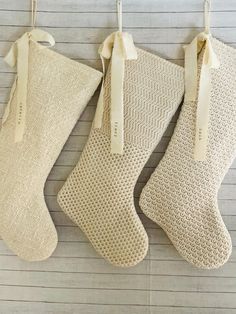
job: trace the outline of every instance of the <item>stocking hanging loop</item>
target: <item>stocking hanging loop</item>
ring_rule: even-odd
[[[117,0],[117,12],[118,28],[121,33],[122,31],[122,27],[123,29],[122,22],[122,0]]]
[[[31,0],[31,24],[32,28],[35,28],[36,24],[37,10],[37,0]]]
[[[117,0],[117,12],[118,26],[119,30],[113,33],[107,37],[99,48],[99,53],[102,61],[104,76],[105,78],[105,64],[104,59],[111,59],[111,94],[110,117],[111,153],[123,154],[124,140],[124,133],[123,92],[123,87],[125,67],[125,60],[133,60],[137,59],[137,52],[133,42],[132,36],[128,33],[122,31],[122,0]],[[103,80],[93,125],[94,128],[101,128],[102,124],[104,108],[104,78]]]
[[[205,0],[204,7],[204,16],[205,32],[206,34],[210,34],[210,16],[211,4],[211,0]]]

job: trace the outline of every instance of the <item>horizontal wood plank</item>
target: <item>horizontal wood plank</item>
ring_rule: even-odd
[[[199,307],[185,307],[167,306],[163,307],[157,306],[142,306],[120,305],[77,304],[53,303],[47,303],[27,301],[28,302],[20,301],[22,302],[17,301],[13,302],[9,301],[0,301],[0,305],[4,313],[31,314],[33,313],[38,314],[44,313],[45,314],[59,313],[62,314],[75,314],[79,313],[88,314],[111,314],[111,310],[113,314],[131,314],[189,314],[235,314],[234,309],[226,309],[224,308],[218,309],[214,307],[210,308],[210,307],[205,308]]]
[[[184,0],[175,1],[177,0],[161,0],[157,2],[150,0],[146,0],[145,2],[132,0],[128,0],[124,2],[123,12],[128,12],[187,12],[202,11],[203,7],[202,2],[198,0],[192,0],[187,2]],[[109,0],[103,0],[99,1],[99,3],[95,0],[82,0],[78,2],[73,0],[67,0],[66,2],[62,0],[58,0],[57,2],[45,0],[39,0],[39,10],[45,11],[68,12],[116,12],[116,4]],[[0,0],[0,9],[5,10],[29,10],[29,2],[26,0],[11,0],[11,7],[8,0]],[[229,0],[222,2],[222,0],[213,0],[212,11],[232,11],[236,10],[236,5],[234,0]]]
[[[202,12],[164,12],[160,13],[152,12],[138,12],[140,13],[132,12],[131,13],[123,12],[123,24],[124,28],[166,28],[193,27],[204,28],[204,17]],[[115,28],[117,28],[116,13],[102,12],[97,13],[93,12],[90,13],[86,12],[80,13],[79,18],[77,12],[42,12],[38,11],[37,18],[37,25],[40,27],[52,27],[69,28],[88,27]],[[29,26],[31,16],[30,12],[24,11],[0,11],[0,15],[1,25],[14,26]],[[228,27],[232,28],[236,27],[236,22],[231,12],[226,11],[224,12],[212,12],[211,24],[212,28],[217,27]]]

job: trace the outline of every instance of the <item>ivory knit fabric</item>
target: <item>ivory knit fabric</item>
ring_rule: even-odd
[[[128,267],[136,264],[144,258],[148,249],[148,237],[134,207],[133,193],[135,184],[142,169],[161,137],[182,99],[184,86],[183,68],[137,48],[139,59],[125,62],[124,97],[124,126],[125,142],[123,155],[110,154],[110,72],[107,74],[104,87],[104,94],[105,110],[103,118],[103,125],[101,129],[92,129],[87,143],[79,162],[68,178],[58,195],[58,202],[66,214],[85,232],[95,249],[108,261],[117,266]]]
[[[236,51],[232,48],[215,39],[211,39],[214,50],[220,62],[220,69],[212,69],[212,80],[208,148],[206,161],[194,161],[193,156],[197,102],[188,102],[184,103],[175,131],[165,155],[143,190],[140,199],[140,205],[145,214],[163,228],[178,251],[186,260],[197,267],[209,269],[219,267],[227,261],[231,253],[231,239],[220,214],[217,202],[217,194],[222,181],[235,156],[236,148]]]
[[[43,191],[46,179],[65,142],[77,120],[100,82],[102,74],[91,68],[73,61],[37,44],[30,41],[29,60],[29,75],[25,134],[22,141],[14,144],[15,121],[16,115],[16,93],[14,94],[10,109],[10,115],[0,131],[0,234],[11,250],[23,259],[30,261],[42,260],[50,256],[57,244],[57,233],[45,203]]]

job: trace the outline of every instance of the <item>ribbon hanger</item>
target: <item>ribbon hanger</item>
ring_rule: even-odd
[[[100,47],[99,52],[102,61],[104,77],[105,75],[105,63],[104,59],[111,59],[111,94],[110,117],[111,146],[111,153],[123,154],[124,140],[124,127],[123,92],[123,88],[125,68],[125,60],[133,60],[137,59],[137,53],[133,41],[132,36],[128,33],[122,31],[122,0],[117,0],[117,10],[118,30],[107,37]],[[93,127],[98,128],[102,127],[104,108],[104,78],[103,79],[101,90],[97,106]]]
[[[211,4],[211,0],[205,0],[204,5],[204,18],[205,32],[206,34],[210,34],[210,16]]]
[[[119,32],[122,32],[122,2],[121,0],[117,0],[117,16],[118,24]]]
[[[204,5],[205,31],[197,35],[190,44],[185,47],[185,101],[197,101],[196,123],[195,128],[194,158],[197,161],[203,161],[206,159],[208,139],[208,133],[209,115],[211,96],[211,69],[218,68],[220,64],[212,46],[210,28],[210,8],[211,4],[210,0],[205,0]],[[198,55],[203,48],[204,48],[200,77],[198,87]]]
[[[32,29],[34,29],[36,25],[37,9],[37,0],[32,0],[31,3],[31,25]]]
[[[39,29],[35,28],[36,21],[37,5],[37,0],[32,0],[31,5],[31,23],[32,29],[30,32],[26,32],[24,35],[14,42],[4,60],[12,67],[16,67],[17,72],[16,77],[14,82],[10,93],[10,97],[3,116],[2,123],[3,124],[6,122],[10,113],[10,109],[13,97],[16,92],[16,111],[15,134],[14,139],[15,143],[22,141],[24,134],[25,130],[27,107],[28,81],[29,53],[30,41],[37,42],[47,42],[50,46],[54,46],[55,42],[54,38],[48,33]],[[42,50],[46,46],[41,45],[39,46]]]

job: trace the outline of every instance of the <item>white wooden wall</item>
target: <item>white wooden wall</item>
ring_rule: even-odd
[[[45,197],[59,235],[59,244],[53,256],[46,261],[38,263],[29,263],[19,260],[0,239],[0,314],[16,313],[55,314],[65,313],[92,314],[229,314],[236,313],[236,252],[235,248],[229,262],[219,270],[207,271],[194,268],[188,264],[179,256],[162,230],[146,218],[136,206],[150,238],[150,249],[146,259],[136,267],[128,269],[114,268],[98,256],[83,234],[62,212],[56,202],[56,195],[68,175],[77,162],[86,141],[94,114],[97,94],[89,104],[65,146],[46,182]],[[188,43],[203,27],[202,0],[124,0],[124,28],[132,33],[137,45],[181,64],[183,63],[183,44]],[[38,25],[55,36],[57,43],[55,49],[69,57],[100,68],[97,52],[98,45],[116,27],[115,0],[38,0]],[[14,74],[11,68],[4,64],[3,59],[12,42],[28,28],[30,18],[29,7],[30,0],[0,0],[0,116],[10,93],[9,89],[13,81]],[[212,33],[234,47],[236,43],[236,0],[213,0]],[[219,204],[223,217],[232,237],[234,246],[236,246],[236,161],[226,176],[219,193]],[[135,189],[135,199],[137,204],[140,191],[165,151],[176,121],[176,116],[144,169]]]

